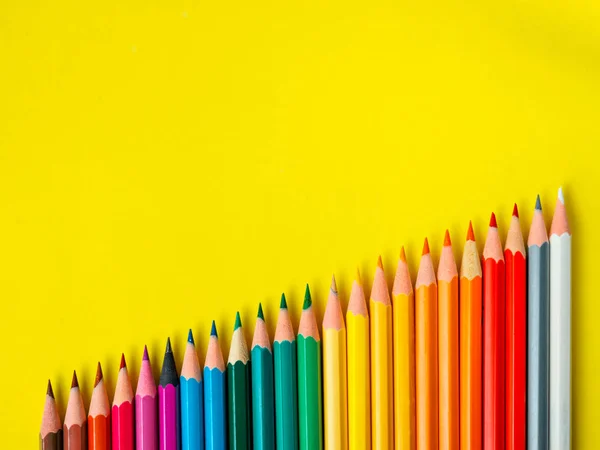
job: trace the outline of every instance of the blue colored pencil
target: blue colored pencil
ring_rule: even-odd
[[[204,450],[204,415],[202,371],[199,362],[195,346],[192,330],[190,328],[189,332],[180,379],[180,393],[182,436],[182,450]]]
[[[205,433],[205,446],[207,450],[225,450],[227,447],[227,420],[226,413],[227,409],[226,388],[226,379],[225,366],[221,349],[219,345],[218,337],[215,322],[213,321],[212,326],[204,369],[204,401]]]

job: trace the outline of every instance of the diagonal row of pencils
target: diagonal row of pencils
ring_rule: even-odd
[[[403,248],[390,297],[380,257],[378,261],[368,308],[359,273],[354,280],[345,319],[333,277],[322,325],[322,343],[308,285],[297,335],[295,335],[283,294],[272,347],[260,304],[250,353],[237,314],[227,366],[219,344],[216,326],[213,320],[204,369],[200,366],[191,329],[188,336],[182,370],[178,376],[169,338],[157,388],[145,347],[135,397],[123,355],[111,409],[99,364],[87,416],[75,372],[63,427],[49,381],[40,436],[40,449],[140,450],[255,449],[450,449],[564,449],[570,447],[571,271],[571,237],[561,189],[557,200],[549,240],[538,196],[526,252],[516,204],[503,251],[494,213],[492,215],[481,260],[470,223],[459,273],[452,251],[450,236],[446,233],[436,276],[426,238],[414,290]]]

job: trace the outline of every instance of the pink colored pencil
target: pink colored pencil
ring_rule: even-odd
[[[147,348],[145,345],[140,371],[135,399],[136,425],[136,450],[158,450],[157,407],[157,391],[155,381],[153,377],[151,365],[148,354]]]

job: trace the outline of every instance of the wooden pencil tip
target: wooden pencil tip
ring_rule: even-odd
[[[535,209],[541,211],[542,209],[540,197],[539,193],[536,198]]]
[[[218,338],[217,330],[215,321],[213,319],[212,323],[210,335],[215,337]]]
[[[259,318],[264,321],[264,316],[263,312],[262,305],[260,302],[259,304],[257,316],[257,318]]]
[[[446,229],[444,240],[444,246],[447,247],[452,245],[451,242],[449,231],[450,230]]]
[[[383,270],[383,267],[381,255],[378,256],[377,267]]]
[[[102,363],[98,362],[96,375],[94,385],[95,388],[102,380],[103,378],[103,374],[101,364]]]
[[[145,361],[149,361],[149,356],[147,348],[147,345],[144,346],[143,360]]]
[[[305,310],[312,306],[312,302],[309,286],[307,283],[306,287],[304,300],[303,307],[304,311]]]
[[[234,331],[242,327],[241,318],[239,312],[240,311],[236,312],[236,317],[234,327]]]
[[[187,342],[193,345],[195,345],[192,329],[190,328],[188,332],[188,335]]]
[[[126,362],[125,358],[124,353],[122,353],[121,358],[120,365],[120,369],[126,368]]]
[[[429,245],[428,243],[428,239],[426,238],[425,237],[424,244],[422,252],[422,256],[430,253]]]
[[[335,278],[335,275],[332,275],[331,285],[330,286],[330,290],[335,294],[337,294],[337,286]]]
[[[475,238],[472,223],[470,220],[469,224],[467,236],[466,240],[469,241],[475,241]]]
[[[52,386],[51,381],[49,378],[47,386],[47,391],[46,395],[54,399],[55,398],[54,395]]]
[[[515,202],[513,209],[512,216],[518,218],[519,218],[518,208],[516,203]]]
[[[489,227],[497,228],[497,223],[495,213],[492,212],[489,224]]]
[[[71,388],[74,388],[79,387],[77,375],[75,370],[74,369],[72,379]]]
[[[172,353],[172,348],[171,344],[170,337],[168,337],[167,340],[166,346],[165,353]]]
[[[287,303],[286,298],[284,293],[282,293],[280,303],[280,309],[287,309]]]
[[[400,252],[400,257],[399,257],[401,261],[405,263],[407,262],[406,260],[405,249],[403,245]]]

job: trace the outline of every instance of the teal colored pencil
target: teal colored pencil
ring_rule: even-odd
[[[302,314],[299,326],[297,342],[298,352],[298,400],[299,438],[300,450],[319,450],[323,448],[322,384],[321,371],[321,342],[308,285],[307,284]]]
[[[251,351],[252,389],[253,433],[253,444],[255,450],[275,450],[275,411],[274,388],[273,356],[269,337],[263,314],[262,305],[259,305]]]
[[[276,441],[278,450],[298,450],[298,419],[297,380],[297,360],[296,341],[287,306],[285,295],[282,294],[278,321],[276,329],[273,348],[274,358],[275,398],[276,426]]]

